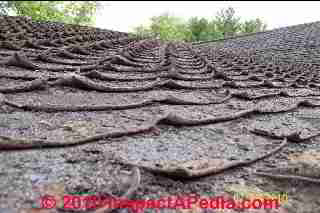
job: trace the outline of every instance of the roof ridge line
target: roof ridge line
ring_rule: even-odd
[[[196,45],[208,43],[212,42],[216,42],[228,40],[240,38],[244,37],[249,36],[260,34],[266,33],[278,30],[289,28],[296,27],[304,25],[309,25],[313,24],[320,23],[320,21],[313,21],[315,22],[304,23],[302,24],[292,25],[284,27],[275,28],[270,30],[256,32],[233,36],[232,37],[216,39],[205,41],[191,42],[192,45]]]

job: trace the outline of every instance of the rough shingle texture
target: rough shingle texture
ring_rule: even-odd
[[[37,23],[20,17],[0,17],[0,149],[4,151],[2,167],[4,176],[0,188],[3,188],[6,201],[3,202],[12,204],[20,199],[20,205],[26,205],[24,190],[30,189],[30,185],[17,187],[22,182],[25,184],[34,177],[38,185],[52,180],[62,180],[69,185],[69,191],[86,189],[84,185],[65,178],[68,175],[93,178],[90,186],[85,190],[100,192],[105,182],[97,182],[98,177],[91,174],[101,169],[102,164],[108,168],[108,162],[144,164],[154,168],[158,164],[166,165],[175,161],[175,165],[183,165],[200,159],[219,159],[229,165],[239,162],[239,166],[246,166],[244,162],[260,157],[279,146],[279,140],[287,139],[291,146],[275,160],[266,161],[260,165],[274,167],[278,161],[287,159],[287,153],[301,151],[306,141],[310,149],[319,150],[318,136],[320,134],[320,22],[284,28],[213,42],[201,42],[196,44],[165,42],[156,39],[129,38],[127,33],[54,23]],[[183,192],[193,191],[193,186],[172,186],[174,180],[166,179],[165,187],[161,185],[161,179],[156,181],[148,175],[145,188],[141,188],[141,196],[151,193],[147,189],[148,184],[159,181],[157,190],[175,194],[180,187]],[[221,181],[215,188],[209,190],[219,192],[227,180],[220,176],[211,177],[206,181]],[[14,177],[17,193],[8,193],[9,176]],[[11,151],[17,149],[33,149],[23,157],[26,162],[19,160],[22,155]],[[233,182],[244,177],[247,171],[231,175],[230,180]],[[85,164],[80,167],[70,169],[68,164],[80,162]],[[50,151],[45,148],[67,147],[64,150]],[[229,167],[213,164],[222,172]],[[36,175],[32,169],[37,164],[40,170]],[[204,187],[194,186],[197,191],[203,192]],[[14,169],[14,163],[24,168]],[[199,166],[210,167],[210,162]],[[20,177],[14,171],[26,174]],[[36,162],[44,162],[41,167]],[[92,159],[97,164],[91,165]],[[41,171],[46,168],[51,171]]]

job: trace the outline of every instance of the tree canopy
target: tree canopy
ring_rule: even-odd
[[[143,35],[151,36],[159,38],[166,40],[182,40],[186,37],[190,36],[190,34],[186,28],[185,29],[185,24],[183,20],[181,18],[173,16],[168,13],[165,13],[159,16],[155,16],[151,18],[151,25],[148,27],[141,25],[135,28],[135,32],[139,35],[145,36]]]
[[[102,4],[97,1],[0,1],[0,15],[14,15],[25,16],[29,17],[34,20],[43,21],[53,21],[62,22],[70,24],[85,25],[94,25],[95,21],[95,16],[98,10],[102,8]]]
[[[237,35],[257,32],[266,30],[267,26],[261,19],[257,18],[243,21],[240,17],[237,17],[234,9],[230,7],[219,11],[210,19],[196,17],[192,17],[187,20],[165,13],[151,18],[151,24],[147,26],[143,25],[137,26],[133,31],[134,34],[142,37],[156,37],[164,40],[187,41],[198,41],[213,40]],[[71,24],[93,26],[95,23],[95,18],[97,14],[103,7],[103,3],[96,1],[0,1],[0,15],[12,15],[25,16],[29,17],[33,20],[42,21],[53,21]]]
[[[212,19],[201,18],[197,17],[192,17],[186,21],[180,18],[174,16],[167,13],[157,16],[151,18],[151,24],[148,26],[141,25],[135,28],[133,32],[141,36],[155,36],[161,39],[166,40],[196,41],[212,40],[216,39],[225,38],[237,35],[257,32],[266,30],[267,26],[261,19],[257,18],[249,20],[242,21],[240,17],[237,17],[233,8],[230,7],[225,9],[220,10]]]

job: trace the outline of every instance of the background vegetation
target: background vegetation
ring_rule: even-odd
[[[151,24],[147,26],[145,25],[141,25],[135,28],[132,33],[136,34],[143,37],[154,37],[165,40],[186,41],[190,42],[199,41],[212,40],[231,37],[237,35],[257,32],[266,30],[267,25],[259,18],[251,19],[253,20],[242,21],[240,17],[237,17],[233,8],[229,7],[218,12],[215,16],[210,19],[196,17],[192,17],[187,20],[165,13],[159,16],[155,16],[151,18]],[[103,4],[98,1],[0,1],[0,15],[11,15],[26,16],[38,21],[50,21],[61,22],[71,24],[94,26],[97,13],[102,10]]]
[[[195,41],[212,40],[230,37],[238,35],[257,32],[266,30],[267,26],[261,19],[257,18],[245,21],[242,21],[240,17],[237,17],[233,8],[229,7],[220,11],[211,19],[192,17],[186,21],[178,17],[173,16],[168,13],[165,13],[159,16],[151,17],[151,23],[149,26],[141,25],[134,29],[134,33],[135,33],[141,36],[146,36],[157,37],[164,40],[189,41]]]
[[[95,18],[98,11],[102,9],[102,4],[98,1],[0,1],[0,15],[12,15],[25,16],[29,17],[33,20],[42,21],[50,21],[61,22],[71,24],[84,25],[93,26],[95,23]]]

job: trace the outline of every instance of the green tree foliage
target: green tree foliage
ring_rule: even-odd
[[[147,27],[143,25],[141,25],[134,28],[134,33],[129,34],[133,37],[137,37],[136,36],[145,38],[150,37],[155,37],[155,34]]]
[[[196,17],[193,17],[189,19],[187,26],[191,33],[190,39],[186,39],[189,41],[198,41],[211,40],[216,39],[223,38],[223,32],[218,30],[216,20],[208,21],[207,19],[203,18],[200,19]]]
[[[97,12],[96,10],[97,10],[99,6],[99,2],[93,1],[71,1],[66,3],[65,2],[64,12],[68,17],[68,23],[80,25],[80,24],[93,25],[95,21],[95,19],[94,18]]]
[[[217,13],[216,18],[216,22],[217,30],[222,32],[224,36],[224,37],[228,37],[236,35],[239,31],[241,29],[240,18],[235,16],[235,10],[232,8],[230,7],[226,9],[223,9]]]
[[[209,22],[204,18],[199,19],[198,17],[193,17],[189,19],[187,26],[191,32],[191,40],[202,40],[206,37],[207,37],[206,33],[209,28]]]
[[[93,25],[95,21],[95,15],[102,6],[99,2],[93,1],[0,1],[0,13],[5,15],[10,14],[21,16],[25,16],[29,17],[34,20],[43,21],[51,21],[62,22],[70,24],[87,25]]]
[[[257,18],[253,20],[245,21],[241,26],[241,32],[244,33],[252,33],[256,32],[265,31],[267,27],[267,25],[263,23],[263,21],[261,19]]]
[[[151,18],[151,25],[149,26],[145,26],[141,25],[137,27],[134,29],[135,33],[141,36],[152,36],[160,39],[167,40],[185,40],[192,35],[191,34],[186,26],[186,25],[183,20],[177,17],[173,16],[168,13],[164,13],[163,15],[157,16]]]
[[[157,37],[164,40],[196,41],[200,41],[220,39],[242,34],[257,32],[266,30],[267,25],[260,19],[258,18],[247,21],[242,22],[240,18],[235,15],[235,11],[233,8],[229,7],[218,12],[215,17],[210,20],[204,18],[192,17],[186,21],[178,17],[172,16],[167,13],[151,18],[151,22],[150,26],[141,25],[135,28],[133,32],[141,36],[150,36]]]

